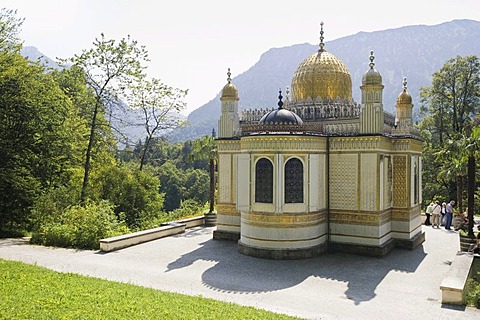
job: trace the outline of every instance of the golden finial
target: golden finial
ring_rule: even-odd
[[[282,109],[283,109],[283,102],[282,100],[283,98],[281,89],[279,89],[279,97],[278,95],[279,102],[276,104],[279,106],[279,110]]]
[[[374,52],[372,49],[370,52],[370,58],[369,56],[370,62],[370,64],[369,65],[371,69],[373,69],[375,64],[374,61],[375,57],[374,56]]]
[[[290,90],[288,85],[286,88],[286,101],[289,101],[289,96]]]
[[[323,28],[324,23],[323,20],[320,24],[321,28],[320,35],[320,42],[319,47],[320,45],[320,50],[318,51],[324,51],[324,35],[323,37],[324,33]]]
[[[229,83],[231,83],[231,75],[230,68],[228,68],[227,77],[228,84]]]
[[[403,79],[403,91],[406,92],[407,90],[407,79],[405,76]]]

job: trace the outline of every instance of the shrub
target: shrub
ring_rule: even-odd
[[[160,215],[163,209],[163,194],[159,193],[160,180],[147,169],[141,171],[130,166],[124,166],[120,167],[114,166],[110,166],[102,168],[92,179],[92,184],[95,190],[95,198],[109,200],[114,206],[114,210],[118,217],[125,221],[127,225],[130,229],[143,229],[157,219]]]
[[[84,249],[98,249],[100,239],[130,232],[128,228],[120,221],[117,218],[113,210],[113,206],[106,201],[102,201],[98,203],[91,202],[84,206],[75,205],[64,210],[55,220],[48,219],[38,226],[32,237],[33,242],[45,245],[63,247],[72,247]]]
[[[472,305],[480,309],[480,282],[479,282],[475,279],[471,278],[467,280],[466,289],[465,303],[468,305]]]

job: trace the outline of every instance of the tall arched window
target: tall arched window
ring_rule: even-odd
[[[285,203],[304,203],[303,180],[303,164],[299,159],[293,158],[288,160],[285,166],[285,186],[284,190],[285,194]]]
[[[270,160],[263,158],[258,160],[255,167],[255,202],[260,203],[273,203],[273,166]]]
[[[414,163],[414,204],[418,204],[419,200],[419,172],[418,167],[417,158],[415,158]]]

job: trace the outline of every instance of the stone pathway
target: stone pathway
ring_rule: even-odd
[[[206,297],[269,310],[311,319],[366,319],[370,320],[381,319],[423,320],[434,319],[480,319],[480,310],[473,308],[455,307],[441,304],[441,292],[439,287],[459,247],[458,234],[455,232],[423,226],[426,237],[425,244],[412,251],[396,249],[383,258],[374,258],[341,253],[329,254],[306,260],[283,261],[267,260],[245,256],[238,253],[236,243],[211,239],[213,228],[190,228],[186,233],[165,238],[109,253],[33,246],[19,240],[8,239],[0,240],[0,258],[20,261],[46,267],[57,271],[77,273],[117,281],[126,282],[162,290]]]

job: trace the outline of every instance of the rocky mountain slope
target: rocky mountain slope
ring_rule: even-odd
[[[480,57],[480,22],[471,20],[455,20],[434,26],[418,25],[373,32],[363,32],[331,41],[326,41],[325,48],[344,62],[352,75],[353,91],[353,99],[360,104],[360,92],[361,78],[368,69],[370,50],[374,50],[376,69],[382,74],[384,86],[384,109],[393,113],[396,99],[401,90],[403,77],[408,78],[408,89],[414,100],[414,112],[418,113],[420,88],[431,84],[432,74],[440,69],[447,60],[458,55],[462,56],[474,54]],[[254,107],[275,107],[279,88],[290,86],[291,79],[299,63],[318,49],[318,45],[304,43],[281,48],[273,48],[262,54],[259,61],[248,70],[232,79],[239,92],[239,110]],[[217,121],[220,115],[220,90],[214,99],[190,113],[189,118],[191,126],[178,130],[172,136],[172,140],[186,140],[209,134],[217,125]]]

